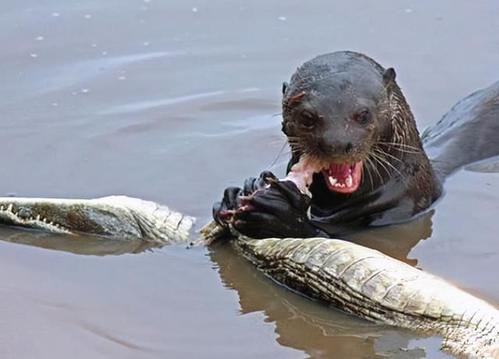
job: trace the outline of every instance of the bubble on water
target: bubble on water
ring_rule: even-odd
[[[38,36],[34,39],[38,41],[43,41],[44,40],[44,36]]]
[[[197,13],[198,12],[198,8],[197,7],[194,7],[190,10],[194,13]]]
[[[150,0],[143,0],[144,3],[149,3],[152,1]]]
[[[92,15],[90,14],[85,14],[84,17],[86,19],[91,19],[92,17]]]
[[[97,46],[97,44],[96,43],[92,43],[90,46],[93,48],[96,48]]]
[[[109,53],[107,51],[103,51],[100,53],[104,56],[105,56]]]
[[[120,77],[119,75],[118,80],[123,81],[127,79],[127,77],[123,75],[121,76]]]
[[[146,41],[144,43],[143,41],[143,46],[149,46],[150,44],[150,42]]]
[[[30,57],[34,58],[38,58],[39,55],[36,53],[32,53],[31,52]]]
[[[82,88],[80,91],[81,93],[86,94],[90,92],[91,91],[87,88]]]
[[[57,102],[53,102],[52,104],[51,102],[51,106],[56,107],[60,106],[59,105]]]
[[[284,16],[280,16],[279,15],[278,20],[282,21],[286,21],[287,19],[288,18]]]
[[[413,11],[413,9],[411,8],[407,8],[403,11],[405,11],[405,13],[412,13]]]
[[[59,17],[60,15],[60,13],[58,12],[53,12],[51,15],[54,17]]]

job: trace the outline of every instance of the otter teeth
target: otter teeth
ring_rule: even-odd
[[[347,187],[351,187],[353,183],[353,180],[351,175],[349,175],[346,180],[345,182],[347,186]]]
[[[336,185],[337,181],[337,179],[331,176],[328,177],[330,183],[332,186]]]
[[[348,187],[352,187],[353,183],[353,179],[351,175],[350,175],[346,178],[345,183],[342,183],[338,182],[338,179],[331,176],[328,177],[328,180],[331,186],[333,186],[343,188]]]

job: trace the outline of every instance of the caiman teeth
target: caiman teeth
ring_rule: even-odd
[[[13,205],[11,204],[10,203],[7,209],[8,211],[12,211]]]
[[[333,186],[337,183],[337,179],[331,176],[328,177],[328,178],[331,185]]]

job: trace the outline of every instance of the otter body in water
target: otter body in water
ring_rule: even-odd
[[[292,151],[288,172],[301,159],[306,158],[314,167],[314,175],[309,188],[312,198],[302,194],[292,182],[278,181],[271,172],[263,172],[259,177],[246,180],[243,188],[227,187],[222,202],[214,204],[214,217],[221,224],[231,224],[242,233],[257,238],[298,236],[335,235],[358,227],[384,225],[406,221],[428,209],[441,194],[441,186],[445,176],[458,167],[468,163],[499,154],[499,83],[472,95],[456,105],[426,137],[426,145],[437,154],[432,162],[426,154],[412,112],[395,79],[395,72],[392,68],[386,69],[367,56],[352,52],[337,52],[316,57],[300,66],[292,77],[290,83],[283,86],[283,129]]]

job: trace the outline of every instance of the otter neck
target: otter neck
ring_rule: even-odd
[[[383,121],[389,124],[388,129],[383,132],[373,146],[371,152],[365,162],[364,179],[359,190],[362,193],[370,192],[389,181],[400,179],[403,183],[411,174],[414,166],[430,167],[429,161],[423,149],[419,134],[413,114],[399,87],[394,83],[390,83],[387,88],[388,95],[386,101]]]
[[[419,133],[417,129],[415,119],[409,105],[397,84],[392,82],[387,88],[388,94],[388,102],[387,121],[390,123],[391,129],[390,133],[386,142],[392,141],[391,143],[403,150],[411,148],[414,151],[402,151],[402,153],[409,153],[416,152],[424,154],[422,144]]]

